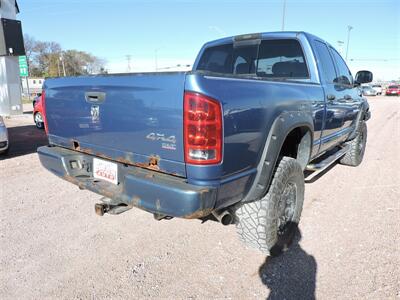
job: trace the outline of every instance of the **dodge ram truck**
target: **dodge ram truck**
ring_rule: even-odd
[[[152,213],[157,220],[175,217],[218,221],[225,225],[236,224],[239,236],[246,243],[270,255],[279,254],[289,241],[300,219],[304,198],[305,175],[310,176],[320,173],[335,162],[350,166],[358,166],[363,158],[367,137],[366,121],[370,118],[368,101],[360,95],[359,85],[372,81],[372,72],[359,70],[354,79],[342,57],[329,43],[313,35],[303,32],[274,32],[234,36],[206,43],[196,58],[192,71],[184,72],[116,74],[46,79],[42,96],[45,126],[50,145],[37,148],[42,165],[56,175],[84,189],[89,190],[104,196],[94,207],[97,214],[118,214],[136,207]]]

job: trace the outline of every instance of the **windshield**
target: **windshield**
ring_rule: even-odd
[[[309,76],[307,67],[302,49],[299,42],[294,39],[278,39],[276,40],[265,40],[260,43],[255,43],[239,44],[231,43],[207,48],[203,53],[196,69],[216,73],[238,75],[249,75],[268,78],[308,78]]]
[[[392,89],[396,89],[399,87],[395,85],[391,85],[393,86],[390,86],[387,88]]]

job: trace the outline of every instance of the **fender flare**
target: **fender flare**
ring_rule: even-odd
[[[274,121],[268,134],[260,160],[257,167],[257,171],[250,188],[247,194],[241,202],[250,202],[256,200],[265,195],[270,185],[278,158],[284,142],[287,137],[292,130],[298,127],[307,127],[311,134],[311,141],[309,155],[311,155],[312,145],[313,145],[312,134],[314,130],[313,120],[310,112],[302,111],[287,111],[279,115]]]
[[[371,115],[370,111],[369,110],[369,105],[367,101],[363,101],[361,105],[360,106],[360,112],[359,112],[355,123],[355,127],[353,131],[349,136],[346,141],[350,141],[354,139],[357,135],[359,129],[362,122],[362,121],[366,121],[370,119]]]

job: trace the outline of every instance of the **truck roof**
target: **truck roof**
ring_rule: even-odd
[[[311,34],[303,31],[277,31],[275,32],[265,32],[245,34],[227,37],[215,40],[205,43],[204,47],[214,46],[217,45],[221,44],[230,43],[235,40],[239,40],[259,38],[263,39],[264,38],[294,38],[300,35],[306,36],[308,38],[313,37],[322,40],[324,40]]]

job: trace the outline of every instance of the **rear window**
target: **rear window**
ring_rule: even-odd
[[[293,39],[284,39],[280,40],[264,40],[258,45],[253,44],[244,46],[235,47],[234,44],[228,44],[207,48],[200,59],[197,69],[216,73],[242,75],[251,75],[266,78],[308,78],[309,75],[303,52],[299,42]]]
[[[197,69],[202,70],[219,73],[227,74],[232,73],[232,64],[233,44],[227,44],[219,46],[207,48],[204,52],[198,65]]]
[[[397,89],[399,87],[395,85],[392,85],[387,88],[393,89]]]

